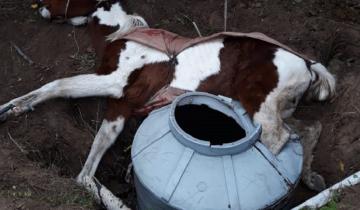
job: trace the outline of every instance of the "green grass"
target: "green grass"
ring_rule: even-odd
[[[67,191],[56,192],[56,190],[51,190],[43,192],[35,192],[28,188],[18,188],[14,187],[2,190],[0,190],[0,196],[11,198],[22,199],[29,199],[37,201],[43,201],[49,204],[50,206],[55,207],[63,205],[70,205],[79,206],[85,209],[95,209],[95,205],[93,197],[87,192],[81,188],[76,186],[72,188]]]
[[[333,199],[329,201],[326,205],[326,206],[321,207],[320,210],[337,210],[337,200]]]
[[[335,191],[334,193],[333,191],[333,195],[330,201],[324,206],[320,208],[317,209],[319,210],[337,210],[337,207],[339,200],[340,202],[341,194],[339,191]],[[300,210],[310,210],[310,208],[306,207],[305,207]]]
[[[92,196],[88,193],[84,191],[81,189],[73,189],[68,192],[56,195],[46,196],[42,196],[41,200],[45,201],[54,207],[65,204],[70,205],[78,205],[83,207],[87,209],[93,209],[94,207],[94,200]]]

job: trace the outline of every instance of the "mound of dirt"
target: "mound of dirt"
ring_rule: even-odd
[[[359,209],[359,199],[360,189],[360,185],[358,185],[353,187],[345,189],[341,194],[342,194],[340,200],[338,201],[337,208],[339,210],[355,210]]]
[[[359,85],[360,77],[360,21],[359,2],[352,0],[288,0],[257,0],[253,1],[243,0],[238,1],[228,0],[228,30],[245,32],[256,31],[262,32],[282,42],[303,53],[322,61],[338,77],[337,97],[330,103],[301,103],[295,117],[306,120],[319,120],[323,126],[323,131],[316,150],[313,168],[323,176],[329,186],[360,169],[360,124],[360,89]],[[35,111],[8,121],[0,125],[0,161],[0,197],[0,209],[77,209],[100,208],[92,206],[92,202],[69,178],[75,177],[80,171],[102,118],[103,100],[90,98],[75,100],[53,100],[36,107]],[[21,95],[55,79],[94,71],[94,53],[89,44],[86,28],[55,24],[41,19],[36,12],[30,9],[31,0],[2,0],[0,4],[0,58],[1,62],[0,81],[0,104]],[[223,1],[211,0],[185,1],[165,0],[133,0],[124,2],[126,10],[142,15],[148,22],[150,26],[167,29],[185,36],[197,36],[192,21],[196,23],[203,35],[221,31],[223,26]],[[112,149],[106,154],[96,175],[98,179],[124,200],[131,206],[135,207],[135,194],[132,183],[125,182],[125,177],[130,158],[130,150],[132,138],[141,119],[131,119]],[[346,208],[360,209],[360,196],[351,196],[351,192],[345,191],[351,197],[342,199]],[[293,202],[297,204],[315,193],[300,186]],[[17,46],[36,64],[31,65],[16,52]]]

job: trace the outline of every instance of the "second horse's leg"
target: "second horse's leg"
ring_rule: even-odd
[[[304,152],[304,160],[303,167],[302,180],[306,186],[313,190],[318,191],[323,191],[326,187],[325,180],[321,175],[311,169],[313,158],[313,152],[316,146],[320,136],[322,128],[321,123],[318,121],[309,124],[293,118],[285,120],[286,122],[300,137]]]

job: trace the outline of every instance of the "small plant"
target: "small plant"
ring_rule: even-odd
[[[330,201],[324,206],[319,209],[321,210],[336,210],[337,208],[337,204],[340,200],[341,196],[341,192],[338,190],[337,190],[333,192],[333,195]]]
[[[337,208],[337,202],[339,202],[333,199],[331,199],[327,204],[327,205],[320,208],[320,210],[336,210]]]

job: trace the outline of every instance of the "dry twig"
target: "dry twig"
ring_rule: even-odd
[[[202,37],[202,35],[197,25],[193,20],[192,23],[195,28],[195,29],[200,37]]]
[[[192,21],[192,19],[190,19],[187,15],[183,14],[182,13],[183,17],[184,17],[192,23],[196,31],[201,38],[202,36],[202,35],[195,21]]]
[[[33,61],[19,48],[15,43],[11,41],[10,43],[14,48],[19,55],[31,65],[34,64],[34,61]]]
[[[84,119],[81,111],[79,107],[77,106],[78,111],[80,116],[80,118],[83,124],[88,130],[90,133],[90,135],[94,138],[95,138],[96,132]]]
[[[74,26],[72,32],[74,41],[76,45],[77,51],[74,56],[74,57],[79,54],[80,48],[78,44],[78,42],[76,38],[76,35],[75,28]]]
[[[11,135],[9,131],[7,133],[9,138],[17,147],[23,154],[27,155],[29,153],[21,147],[15,140]]]

